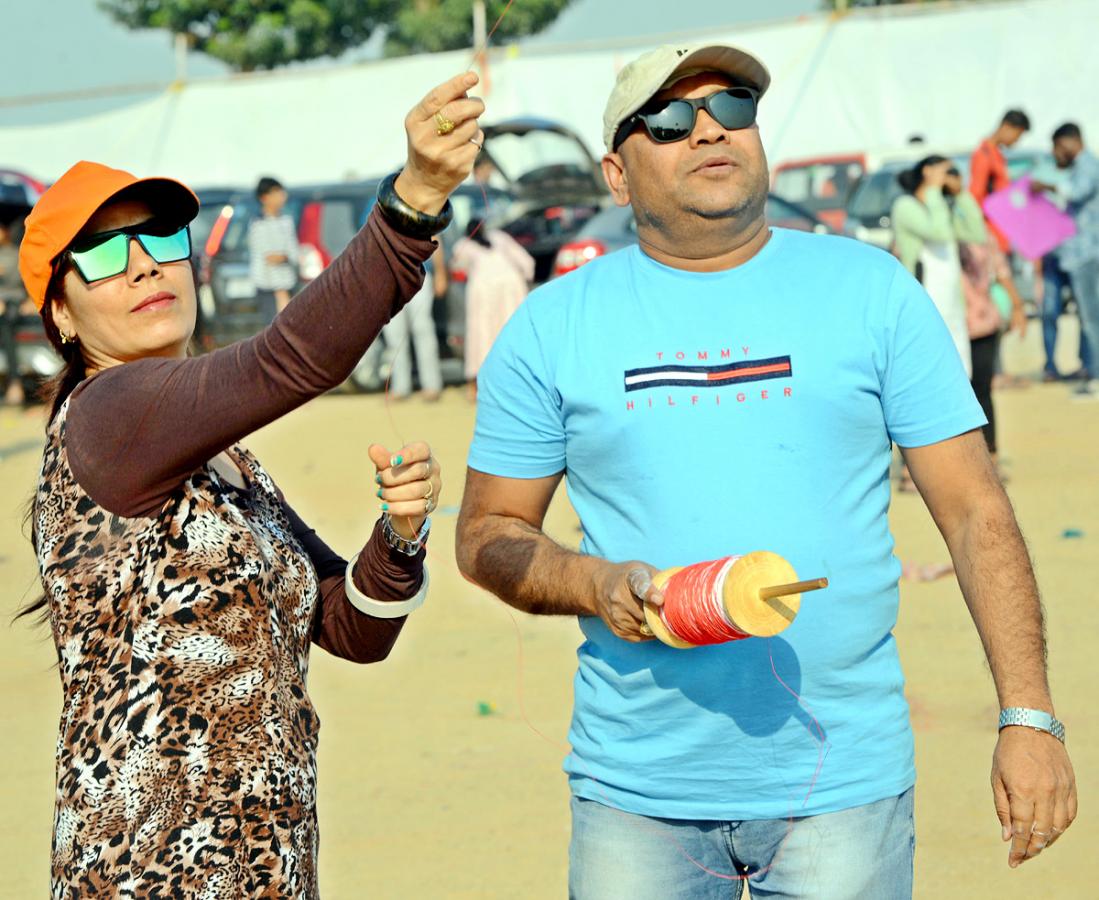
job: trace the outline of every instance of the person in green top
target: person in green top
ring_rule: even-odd
[[[952,163],[944,157],[934,155],[925,158],[897,177],[905,192],[894,203],[892,213],[895,240],[894,251],[904,266],[920,280],[944,319],[968,374],[972,374],[969,337],[961,281],[961,267],[958,249],[958,242],[983,243],[988,237],[982,213],[974,198],[964,192],[949,205],[942,189]]]

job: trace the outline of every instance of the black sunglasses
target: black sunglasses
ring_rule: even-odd
[[[751,127],[756,121],[759,92],[749,87],[730,87],[698,99],[676,98],[650,103],[623,121],[615,134],[611,149],[615,151],[638,124],[643,124],[650,138],[657,143],[670,143],[686,139],[693,131],[698,111],[704,108],[725,130],[738,130]]]
[[[84,281],[89,284],[122,274],[128,267],[130,242],[135,239],[156,262],[162,264],[190,259],[191,253],[189,226],[156,219],[123,228],[95,233],[75,239],[66,254]]]

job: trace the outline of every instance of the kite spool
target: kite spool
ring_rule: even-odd
[[[653,585],[664,592],[664,606],[660,608],[646,604],[644,608],[646,622],[653,635],[667,645],[682,649],[737,640],[752,636],[767,637],[779,634],[791,624],[798,614],[802,593],[827,587],[828,581],[824,578],[798,582],[796,570],[782,557],[770,551],[756,551],[746,555],[667,569],[654,576]]]

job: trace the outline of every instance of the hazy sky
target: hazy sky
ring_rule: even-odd
[[[710,27],[719,28],[746,22],[781,19],[821,10],[820,0],[698,0],[674,0],[668,3],[657,0],[574,0],[534,42],[575,42],[587,40],[606,40],[631,36],[657,35]]]
[[[4,78],[0,80],[0,127],[42,123],[96,114],[150,97],[149,92],[84,100],[28,105],[4,105],[4,99],[125,84],[168,84],[175,76],[175,59],[170,36],[164,31],[131,31],[116,23],[96,6],[95,0],[8,0],[0,12],[0,31],[3,35]],[[734,25],[739,22],[776,19],[819,10],[819,0],[676,0],[671,4],[650,0],[575,0],[534,43],[567,43],[664,34],[701,28]],[[193,77],[217,75],[229,71],[222,63],[200,54],[189,54],[188,73]],[[361,48],[347,56],[360,59],[370,54]]]

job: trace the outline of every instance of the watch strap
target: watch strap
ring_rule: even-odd
[[[1039,710],[1020,707],[1010,707],[1001,710],[998,726],[1000,730],[1009,726],[1022,726],[1049,733],[1064,744],[1065,738],[1065,729],[1063,724],[1049,713]]]
[[[398,534],[393,527],[391,517],[387,512],[382,514],[382,536],[387,546],[406,556],[412,557],[416,555],[424,545],[430,531],[431,519],[426,517],[415,539],[411,540],[405,538]]]

